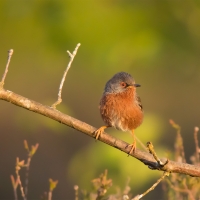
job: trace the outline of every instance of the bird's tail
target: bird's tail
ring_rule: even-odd
[[[135,137],[137,141],[143,149],[147,152],[148,152],[147,148],[138,138],[138,136],[137,138],[135,134]]]

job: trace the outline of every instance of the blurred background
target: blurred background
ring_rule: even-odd
[[[190,162],[189,157],[195,150],[193,135],[194,126],[200,126],[200,108],[199,104],[200,92],[200,1],[191,0],[179,1],[163,0],[141,1],[123,0],[84,1],[60,0],[26,0],[0,0],[0,74],[3,74],[7,59],[7,50],[13,48],[14,52],[5,83],[5,88],[23,96],[47,105],[52,105],[56,100],[61,78],[69,60],[66,50],[73,51],[79,41],[81,45],[69,71],[63,89],[63,103],[57,107],[58,110],[94,126],[99,127],[104,124],[99,113],[98,106],[106,81],[119,71],[129,72],[142,87],[138,89],[138,93],[141,97],[145,112],[144,124],[134,132],[145,145],[147,141],[152,141],[160,157],[166,156],[170,157],[174,149],[175,130],[169,125],[169,118],[181,125],[187,162]],[[106,169],[108,169],[108,177],[114,181],[113,191],[118,186],[123,188],[129,177],[132,196],[143,193],[149,187],[161,176],[162,172],[149,170],[147,166],[121,152],[68,127],[36,114],[15,106],[1,100],[0,105],[0,124],[1,128],[0,141],[0,156],[1,160],[0,173],[0,199],[13,199],[13,191],[9,175],[15,174],[15,166],[16,158],[26,159],[27,154],[23,145],[24,138],[31,145],[39,143],[39,148],[32,161],[30,168],[28,199],[38,199],[49,187],[49,178],[60,181],[53,194],[53,199],[74,199],[73,185],[77,184],[82,189],[91,190],[91,180],[95,178]],[[106,132],[131,144],[132,139],[130,134],[115,130],[111,128]],[[166,199],[160,185],[143,199]],[[24,174],[22,170],[21,174],[23,182]]]

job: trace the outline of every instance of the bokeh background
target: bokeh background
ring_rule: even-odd
[[[106,81],[119,71],[125,71],[133,75],[137,83],[143,85],[137,91],[141,97],[145,112],[145,120],[141,127],[136,130],[137,137],[144,143],[151,140],[161,157],[172,155],[175,133],[169,124],[169,119],[174,119],[182,128],[182,132],[188,163],[190,155],[194,152],[193,130],[194,126],[200,126],[200,108],[199,104],[200,94],[200,1],[196,0],[173,1],[169,0],[153,0],[149,1],[139,0],[105,0],[99,1],[85,0],[81,1],[65,0],[0,0],[0,73],[3,74],[7,58],[7,50],[13,48],[14,52],[6,79],[5,88],[26,97],[47,105],[52,105],[56,99],[61,78],[69,60],[66,50],[73,51],[78,42],[82,43],[80,47],[67,77],[63,90],[63,102],[57,108],[61,111],[96,127],[100,127],[103,123],[99,115],[98,106]],[[74,199],[73,187],[77,183],[81,189],[91,190],[91,181],[107,168],[109,176],[114,181],[113,192],[117,186],[123,188],[130,177],[131,193],[135,195],[142,193],[159,178],[163,172],[151,171],[144,165],[138,161],[85,135],[68,127],[36,114],[15,106],[1,100],[0,105],[0,156],[1,160],[0,173],[0,199],[13,199],[13,192],[9,174],[15,174],[15,158],[26,159],[26,153],[23,146],[23,139],[27,140],[29,144],[39,143],[39,148],[31,163],[29,182],[29,199],[39,199],[43,192],[48,190],[49,178],[60,181],[53,194],[53,199]],[[131,143],[132,139],[129,133],[124,133],[108,128],[107,133]],[[166,199],[160,185],[143,199]],[[22,181],[24,176],[22,171]]]

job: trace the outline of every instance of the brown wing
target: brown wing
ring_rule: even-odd
[[[142,111],[143,109],[143,107],[141,102],[141,98],[137,95],[136,96],[136,100],[138,104],[141,109]]]

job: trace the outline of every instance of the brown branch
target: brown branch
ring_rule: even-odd
[[[13,92],[0,88],[0,99],[4,100],[13,104],[34,112],[45,116],[66,125],[79,131],[95,139],[95,133],[96,128],[95,128],[90,125],[72,117],[52,108],[49,106],[43,105],[37,102],[24,97],[17,94]],[[158,168],[158,164],[155,160],[153,156],[149,153],[137,149],[129,156],[132,156],[139,160],[153,169],[158,169],[164,171],[176,173],[186,174],[192,176],[200,177],[200,167],[196,165],[192,165],[190,164],[177,162],[169,160],[167,164]],[[128,154],[131,148],[126,148],[128,144],[121,140],[117,139],[110,135],[103,132],[99,138],[100,142],[101,141]],[[165,163],[167,159],[161,159],[162,162]]]

